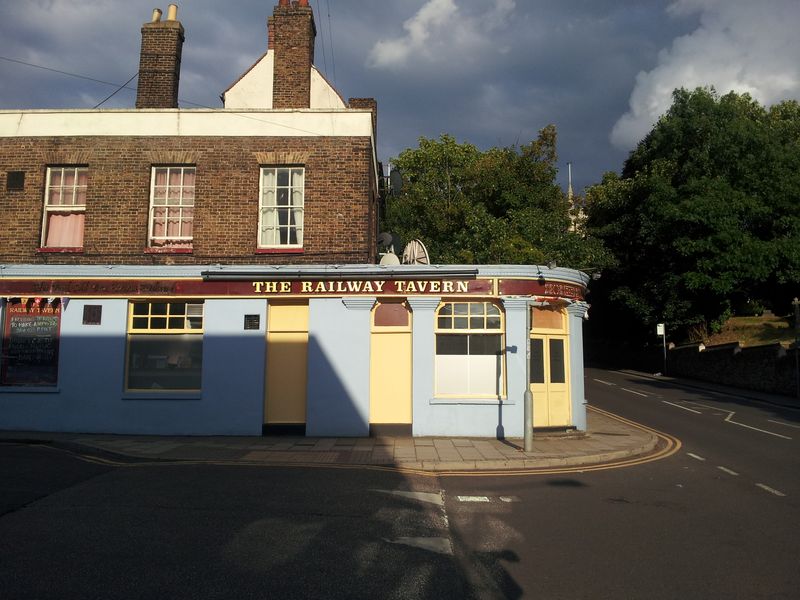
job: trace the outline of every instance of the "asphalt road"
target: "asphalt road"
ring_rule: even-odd
[[[474,556],[488,555],[503,556],[505,597],[547,598],[748,599],[800,598],[800,452],[800,412],[684,388],[620,373],[588,369],[586,383],[589,403],[677,437],[683,442],[680,451],[667,459],[623,469],[542,477],[443,479],[449,521],[457,547]]]
[[[623,469],[511,477],[422,477],[381,470],[275,468],[141,462],[107,463],[104,456],[82,455],[47,446],[0,444],[0,597],[5,599],[260,598],[629,598],[633,599],[796,598],[800,589],[800,489],[798,485],[798,413],[674,387],[620,373],[588,370],[586,379],[589,402],[680,438],[684,446],[670,458]]]

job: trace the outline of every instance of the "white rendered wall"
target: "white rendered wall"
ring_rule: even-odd
[[[270,50],[224,94],[224,105],[226,109],[273,109],[274,51]],[[338,93],[319,72],[316,68],[311,68],[310,109],[345,109],[346,105]]]

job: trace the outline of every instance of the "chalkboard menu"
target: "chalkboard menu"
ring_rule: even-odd
[[[8,303],[4,317],[2,356],[0,363],[0,384],[6,385],[53,386],[57,385],[59,339],[61,312],[61,307],[41,303],[29,302],[27,303]]]

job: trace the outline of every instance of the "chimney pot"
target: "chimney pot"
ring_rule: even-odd
[[[175,4],[170,4],[168,7],[168,11],[167,20],[170,21],[176,21],[177,19],[178,6]]]
[[[151,22],[155,23],[160,22],[162,14],[163,14],[160,8],[155,8],[152,14],[152,18]]]
[[[279,6],[289,6],[290,4],[290,0],[279,0]]]
[[[298,5],[301,6],[308,6],[308,0],[298,0]]]

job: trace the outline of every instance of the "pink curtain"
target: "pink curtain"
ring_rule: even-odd
[[[72,213],[62,214],[54,213],[49,215],[46,240],[46,247],[65,248],[78,248],[83,247],[84,221],[85,216],[84,213]]]

